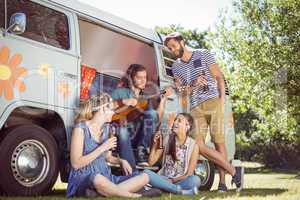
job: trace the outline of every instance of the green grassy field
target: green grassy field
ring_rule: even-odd
[[[175,199],[173,200],[186,199],[197,199],[201,200],[208,199],[220,200],[218,199],[227,200],[237,199],[240,200],[259,200],[263,199],[270,200],[300,200],[300,173],[296,171],[287,171],[271,170],[260,167],[261,168],[246,168],[245,181],[244,189],[240,193],[236,193],[233,187],[229,187],[230,191],[225,194],[221,194],[216,191],[218,182],[218,176],[216,176],[212,191],[201,192],[198,196],[191,197],[181,196],[166,194],[159,198],[154,198],[157,199],[168,200]],[[0,197],[1,200],[10,200],[14,199],[25,200],[33,199],[50,200],[66,200],[65,196],[65,192],[66,184],[60,183],[58,182],[55,186],[53,192],[49,196],[30,198],[4,197]],[[231,177],[227,176],[226,178],[228,187],[230,185]],[[77,198],[82,200],[86,198],[84,198]],[[115,199],[122,199],[120,198],[112,198]],[[101,197],[96,199],[102,199]],[[148,199],[146,198],[140,198],[143,199]]]

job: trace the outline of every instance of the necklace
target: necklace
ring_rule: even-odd
[[[95,141],[100,142],[102,133],[103,131],[103,127],[101,126],[96,125],[98,124],[89,124],[88,127],[90,130],[92,136]]]

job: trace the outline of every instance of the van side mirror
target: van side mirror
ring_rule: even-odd
[[[23,13],[15,13],[11,16],[9,26],[6,31],[6,32],[10,31],[12,33],[17,34],[21,34],[25,32],[26,26],[26,15]]]

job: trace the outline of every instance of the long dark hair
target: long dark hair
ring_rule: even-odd
[[[176,154],[176,136],[173,132],[170,136],[169,145],[168,153],[166,154],[171,155],[171,156],[173,160],[174,161],[178,160]],[[194,120],[192,116],[190,114],[186,113],[180,113],[176,116],[175,121],[177,117],[181,115],[185,117],[187,120],[190,126],[190,127],[186,134],[186,138],[187,138],[193,128],[194,124]]]
[[[133,83],[132,84],[133,79],[138,72],[142,71],[146,71],[146,69],[143,65],[139,64],[131,64],[127,70],[125,75],[121,78],[120,83],[121,81],[121,86],[123,87],[130,88],[130,87]]]

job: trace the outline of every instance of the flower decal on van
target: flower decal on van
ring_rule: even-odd
[[[15,88],[20,92],[24,92],[26,88],[26,87],[23,81],[18,79],[19,77],[26,76],[27,74],[27,69],[26,69],[22,67],[17,67],[22,61],[22,55],[18,54],[13,55],[11,59],[9,59],[10,53],[10,51],[8,47],[5,46],[0,49],[0,97],[5,96],[3,97],[7,100],[12,100],[14,97],[13,88]]]
[[[46,78],[48,78],[49,75],[51,71],[51,69],[48,64],[41,64],[38,68],[38,73],[42,76]]]
[[[70,94],[70,88],[68,82],[64,81],[60,81],[58,84],[58,90],[61,95],[65,98],[67,98]]]

